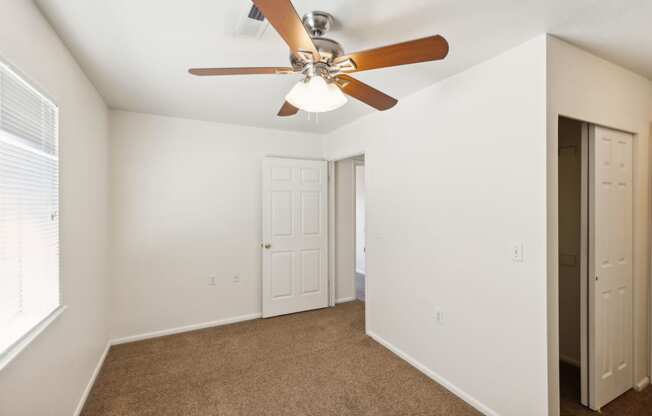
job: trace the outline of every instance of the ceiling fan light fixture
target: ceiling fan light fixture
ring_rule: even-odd
[[[379,111],[389,110],[397,104],[397,100],[349,75],[358,72],[440,60],[444,59],[449,53],[449,45],[446,39],[440,35],[436,35],[380,47],[345,54],[344,48],[336,41],[324,36],[336,21],[330,14],[320,11],[313,11],[300,18],[291,0],[254,0],[249,17],[258,20],[266,20],[276,31],[289,47],[290,57],[290,67],[193,68],[189,72],[195,76],[213,76],[267,74],[303,74],[306,78],[291,89],[277,115],[282,118],[296,115],[300,109],[309,112],[322,112],[331,111],[341,107],[347,102],[347,97],[352,97]]]
[[[315,113],[332,111],[346,104],[348,100],[344,94],[334,82],[328,82],[321,76],[315,75],[297,83],[290,91],[285,98],[287,102],[302,110]]]

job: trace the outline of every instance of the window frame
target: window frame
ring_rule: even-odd
[[[54,157],[57,162],[57,207],[56,211],[58,218],[57,224],[58,264],[57,277],[58,283],[57,306],[3,350],[0,350],[0,372],[10,363],[55,321],[59,318],[68,307],[64,304],[63,293],[61,242],[61,226],[60,222],[61,196],[60,143],[60,108],[56,101],[36,82],[0,56],[0,70],[10,72],[27,88],[31,90],[52,105],[55,115],[54,131],[55,149]],[[26,140],[0,128],[0,135],[7,137],[12,141],[16,141],[18,145]],[[39,152],[38,148],[29,150]]]

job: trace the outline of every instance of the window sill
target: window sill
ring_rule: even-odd
[[[53,322],[67,309],[67,306],[63,305],[53,311],[45,318],[41,322],[35,326],[24,336],[0,356],[0,371],[3,369],[17,356],[36,338]]]

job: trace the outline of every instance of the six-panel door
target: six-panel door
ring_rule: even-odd
[[[632,135],[602,127],[592,126],[591,142],[590,175],[590,273],[589,319],[590,337],[589,349],[590,407],[597,410],[632,387],[633,383],[632,357],[633,353],[632,296],[633,273],[632,264]]]
[[[262,295],[263,309],[263,317],[268,317],[326,307],[328,306],[327,267],[327,165],[325,161],[302,160],[281,158],[264,158],[263,163],[263,205],[262,221],[263,229],[263,291]]]

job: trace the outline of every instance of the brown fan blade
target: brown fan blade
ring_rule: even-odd
[[[295,107],[291,104],[289,102],[285,101],[283,105],[279,111],[277,115],[280,117],[285,117],[292,116],[298,113],[299,109]]]
[[[244,67],[240,68],[194,68],[189,70],[189,73],[199,76],[211,76],[234,75],[266,74],[287,74],[293,72],[292,68],[286,67]]]
[[[353,53],[338,58],[333,62],[336,64],[343,63],[350,59],[355,65],[355,69],[349,72],[356,72],[374,69],[443,59],[447,56],[449,49],[448,41],[439,35],[424,38]]]
[[[397,100],[370,86],[348,75],[341,74],[336,77],[338,84],[344,93],[361,101],[381,111],[388,110],[397,104]]]
[[[310,35],[307,31],[290,0],[252,0],[255,5],[263,14],[288,45],[294,54],[301,51],[311,53],[316,61],[321,60],[320,55],[315,46]]]

